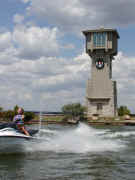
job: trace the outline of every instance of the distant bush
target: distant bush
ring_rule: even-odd
[[[118,109],[118,114],[119,116],[128,115],[130,114],[130,110],[126,107],[128,106],[120,106]]]
[[[32,112],[25,112],[24,115],[24,121],[27,122],[35,118],[35,114]]]
[[[3,116],[4,120],[11,121],[12,121],[15,114],[14,111],[10,110],[3,112],[4,115]]]
[[[62,111],[64,114],[65,115],[64,120],[66,121],[68,119],[73,119],[84,120],[84,113],[86,109],[86,108],[79,103],[72,103],[74,104],[69,104],[65,105],[62,107]]]

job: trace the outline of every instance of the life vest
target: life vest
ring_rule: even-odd
[[[24,125],[23,119],[22,115],[16,115],[13,120],[14,123],[16,123],[16,125]]]

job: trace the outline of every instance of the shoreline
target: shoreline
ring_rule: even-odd
[[[109,126],[107,125],[114,126],[135,126],[135,119],[133,120],[111,120],[113,121],[107,120],[109,121],[105,120],[100,120],[96,121],[94,120],[90,120],[80,121],[81,122],[87,123],[89,125],[94,125]],[[70,125],[76,125],[80,122],[78,121],[76,122],[68,122],[56,121],[52,120],[54,121],[49,120],[51,121],[42,121],[43,126],[44,125],[53,124]],[[26,123],[26,124],[30,125],[34,124],[38,124],[40,122],[38,121],[34,121]]]
[[[105,125],[109,126],[107,125],[114,126],[135,126],[135,120],[123,120],[117,121],[119,120],[111,121],[94,121],[90,120],[92,121],[87,121],[88,124],[93,125]]]
[[[106,120],[108,119],[104,120],[103,119],[95,120],[90,119],[88,120],[79,121],[82,122],[87,123],[89,125],[93,125],[97,126],[95,125],[108,126],[135,126],[135,119],[126,120],[124,119],[114,120],[110,119]],[[80,122],[78,121],[70,121],[68,122],[60,120],[61,121],[56,120],[52,119],[54,120],[42,120],[41,124],[45,125],[52,124],[70,125],[76,125]],[[26,126],[27,125],[39,124],[39,120],[33,120],[29,122],[25,122]],[[12,121],[2,121],[1,119],[0,123],[7,123]]]

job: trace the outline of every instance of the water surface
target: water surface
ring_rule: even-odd
[[[0,180],[24,180],[22,179],[29,180],[115,180],[134,180],[135,170],[135,127],[124,126],[118,127],[114,127],[109,126],[103,127],[91,127],[82,123],[77,126],[70,126],[54,125],[42,126],[39,139],[38,141],[31,142],[29,141],[22,143],[20,148],[17,152],[17,144],[12,151],[8,148],[3,152],[0,152]],[[2,145],[1,143],[0,148],[2,150]]]

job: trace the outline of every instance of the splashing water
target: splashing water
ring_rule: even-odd
[[[28,150],[31,151],[46,151],[63,152],[82,153],[91,152],[95,152],[114,151],[119,151],[120,149],[125,147],[124,141],[123,143],[122,141],[115,139],[107,139],[105,135],[108,131],[109,130],[98,130],[81,123],[75,128],[62,131],[55,131],[47,129],[41,129],[41,135],[42,133],[41,140],[41,141],[36,144],[32,144]]]
[[[38,132],[39,130],[38,136],[40,137],[41,128],[42,122],[42,112],[40,110],[39,119],[39,123]]]
[[[111,133],[108,135],[107,136],[107,137],[114,138],[118,138],[122,137],[125,138],[123,137],[135,136],[135,131],[126,131],[124,132],[117,132]]]

